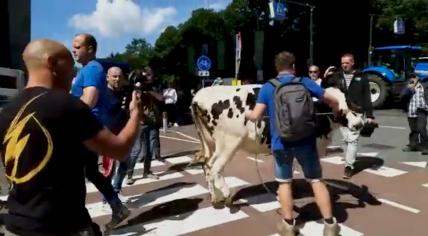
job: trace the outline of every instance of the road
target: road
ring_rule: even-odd
[[[161,149],[165,162],[154,161],[153,170],[162,177],[158,180],[141,179],[142,164],[138,164],[136,174],[140,177],[133,186],[128,186],[124,183],[123,195],[132,212],[131,216],[123,224],[113,231],[111,235],[198,235],[202,236],[225,235],[269,236],[277,235],[275,226],[280,218],[277,212],[279,205],[274,194],[277,186],[273,179],[272,162],[271,156],[250,154],[239,152],[226,168],[225,175],[235,195],[234,208],[215,209],[211,207],[206,183],[204,179],[202,170],[197,167],[186,168],[194,152],[200,146],[193,126],[189,125],[171,129],[161,136]],[[387,235],[398,236],[428,235],[426,220],[428,216],[428,172],[425,167],[428,156],[423,156],[419,153],[405,153],[400,150],[407,144],[409,131],[405,114],[398,110],[380,110],[375,112],[376,118],[380,125],[371,138],[361,138],[358,161],[356,167],[358,171],[350,180],[342,180],[344,154],[340,149],[340,133],[336,134],[328,156],[321,159],[324,176],[333,197],[335,215],[341,226],[341,235],[346,236],[366,235],[371,236]],[[319,212],[314,204],[309,184],[304,181],[296,164],[294,188],[296,201],[295,208],[301,235],[310,236],[322,235],[322,226]],[[109,208],[102,205],[100,195],[89,182],[87,188],[87,207],[94,220],[102,226],[110,220]]]

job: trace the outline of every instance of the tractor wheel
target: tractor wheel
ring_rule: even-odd
[[[375,74],[368,74],[369,86],[372,104],[374,108],[379,108],[383,107],[384,104],[388,98],[390,93],[391,87],[379,76]]]

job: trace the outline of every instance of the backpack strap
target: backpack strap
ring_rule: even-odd
[[[295,77],[289,82],[296,83],[301,83],[303,79],[303,77]]]
[[[275,78],[271,79],[268,81],[268,82],[273,85],[274,88],[276,88],[282,85],[282,84],[278,77]]]

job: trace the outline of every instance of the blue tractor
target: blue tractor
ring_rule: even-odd
[[[406,84],[410,73],[415,73],[423,80],[428,78],[428,58],[422,56],[423,48],[419,46],[403,45],[391,46],[377,47],[373,49],[368,67],[363,70],[368,76],[370,86],[371,100],[375,108],[381,108],[390,99],[395,99],[399,98],[400,93]]]

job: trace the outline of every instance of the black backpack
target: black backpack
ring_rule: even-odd
[[[283,141],[290,142],[295,142],[315,134],[316,128],[316,123],[314,103],[310,93],[302,82],[302,78],[296,77],[289,82],[284,84],[277,78],[272,79],[269,81],[275,88],[274,98],[275,112],[275,122],[279,135]]]

